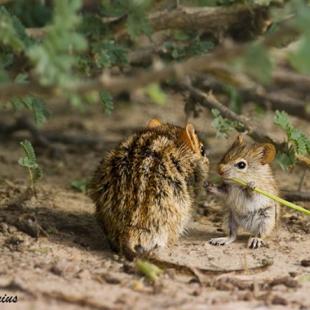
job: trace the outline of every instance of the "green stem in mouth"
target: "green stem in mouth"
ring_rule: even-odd
[[[258,193],[264,195],[264,196],[269,198],[280,203],[281,204],[300,212],[301,212],[307,215],[310,215],[310,210],[308,210],[300,206],[281,198],[277,196],[267,192],[259,188],[255,187],[253,190]],[[230,178],[232,179],[226,179],[228,180],[245,187],[248,185],[247,182],[244,181],[240,179],[234,178]]]

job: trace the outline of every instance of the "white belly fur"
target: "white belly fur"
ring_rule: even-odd
[[[261,233],[265,235],[270,234],[275,224],[275,205],[274,201],[268,198],[257,193],[253,193],[253,194],[249,196],[241,189],[235,187],[231,187],[229,191],[226,203],[227,203],[227,207],[231,210],[235,220],[240,227],[253,234]],[[259,214],[258,211],[268,207],[272,207],[266,210],[266,217]]]

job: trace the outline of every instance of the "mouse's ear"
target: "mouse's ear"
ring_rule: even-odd
[[[185,128],[185,129],[182,130],[181,137],[182,142],[183,142],[191,148],[193,152],[198,153],[200,152],[200,145],[199,140],[196,133],[193,125],[189,123],[188,123]]]
[[[233,145],[233,147],[242,145],[244,142],[244,135],[242,134],[238,134],[235,140],[234,141],[232,147]]]
[[[161,122],[157,119],[153,119],[149,120],[149,121],[147,125],[147,128],[155,128],[159,126],[161,126]]]
[[[262,155],[261,163],[263,164],[267,164],[271,163],[274,159],[276,155],[276,149],[274,145],[270,143],[266,143],[259,146],[263,148]]]

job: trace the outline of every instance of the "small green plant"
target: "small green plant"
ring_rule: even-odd
[[[274,119],[274,123],[278,126],[282,128],[285,132],[287,136],[287,150],[278,152],[277,156],[277,160],[282,169],[286,170],[292,166],[296,163],[296,155],[310,155],[310,141],[308,137],[298,129],[294,127],[291,123],[288,118],[288,114],[283,111],[276,111]]]
[[[26,168],[28,170],[29,176],[29,180],[30,186],[29,186],[34,194],[35,194],[35,183],[41,178],[43,174],[41,169],[38,163],[37,164],[37,159],[32,145],[28,140],[24,140],[24,141],[20,143],[24,151],[25,155],[25,157],[20,158],[18,161],[19,165]]]

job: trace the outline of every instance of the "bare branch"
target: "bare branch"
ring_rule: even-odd
[[[31,37],[35,39],[40,39],[44,37],[46,35],[47,31],[48,28],[46,27],[42,27],[40,28],[27,28],[26,30],[26,34],[30,37]]]
[[[250,27],[256,24],[256,27],[260,30],[264,29],[264,23],[266,22],[268,14],[268,9],[269,8],[257,5],[253,6],[239,4],[227,7],[223,6],[217,7],[180,7],[175,10],[166,10],[154,13],[149,16],[149,21],[153,29],[157,31],[168,29],[183,29],[202,30],[207,33],[211,33],[215,34],[226,33],[234,28],[242,27],[242,25]]]
[[[244,100],[249,101],[253,101],[259,104],[261,104],[273,110],[284,110],[288,113],[292,115],[310,121],[310,113],[305,102],[299,99],[293,98],[282,92],[268,92],[260,85],[250,88],[240,84],[240,85],[236,87],[238,91]],[[209,78],[204,80],[202,83],[198,82],[199,86],[203,89],[211,89],[222,92],[224,91],[224,87],[223,83],[217,81]],[[303,80],[306,85],[307,77],[305,76],[288,71],[286,71],[286,77],[285,82],[287,83],[291,79],[290,74],[292,73],[295,82]]]
[[[289,201],[300,201],[309,202],[310,200],[310,194],[309,192],[291,191],[281,190],[281,196],[285,199]]]
[[[272,75],[273,79],[274,82],[279,84],[283,86],[293,87],[295,89],[307,92],[309,92],[310,88],[310,77],[306,75],[303,75],[295,73],[294,72],[282,69],[277,69],[279,70],[274,71]]]

